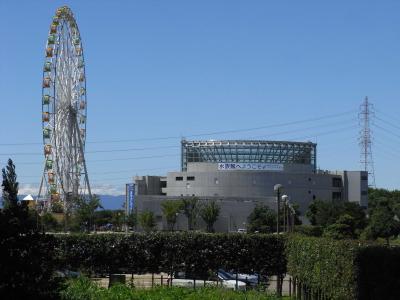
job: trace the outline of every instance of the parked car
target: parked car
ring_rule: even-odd
[[[256,287],[262,280],[264,283],[268,280],[267,279],[266,277],[262,278],[259,274],[255,273],[251,274],[239,273],[236,276],[236,273],[228,272],[222,269],[219,269],[217,274],[219,278],[225,278],[225,280],[237,280],[246,283],[247,286]]]
[[[238,280],[238,282],[227,277],[222,275],[220,277],[217,273],[218,277],[218,280],[196,280],[196,286],[221,286],[227,289],[238,290],[246,290],[246,283],[242,281]],[[195,283],[193,278],[191,274],[187,274],[181,271],[175,273],[172,282],[172,286],[190,287],[194,287]]]
[[[231,280],[226,280],[222,279],[218,281],[210,281],[196,280],[196,286],[200,287],[205,285],[208,286],[222,286],[223,288],[235,290],[242,290],[242,291],[246,290],[246,283],[241,281]],[[193,279],[174,279],[176,278],[172,279],[172,286],[189,287],[193,288],[195,284]]]

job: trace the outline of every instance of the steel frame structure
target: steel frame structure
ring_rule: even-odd
[[[86,136],[87,108],[85,67],[82,43],[78,26],[71,10],[67,6],[58,8],[51,24],[46,47],[46,53],[43,71],[42,102],[42,120],[44,151],[45,158],[44,169],[37,199],[49,200],[49,204],[60,201],[66,211],[69,207],[70,201],[87,194],[91,197],[91,193],[84,153]]]
[[[311,142],[268,141],[262,140],[223,140],[193,141],[181,140],[181,170],[186,172],[188,163],[195,162],[207,162],[216,163],[220,162],[249,163],[265,163],[288,164],[299,164],[312,165],[315,172],[316,168],[316,144]]]

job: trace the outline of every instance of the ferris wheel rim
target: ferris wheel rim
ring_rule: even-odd
[[[61,7],[56,11],[56,15],[51,24],[46,44],[46,52],[42,75],[43,79],[42,90],[42,125],[45,162],[45,168],[42,179],[44,178],[46,186],[54,185],[46,174],[46,167],[50,174],[57,174],[61,179],[60,183],[62,191],[65,192],[63,181],[66,173],[60,171],[64,166],[59,165],[68,161],[68,167],[71,168],[71,161],[75,162],[72,167],[76,167],[76,172],[78,179],[78,190],[80,178],[82,174],[81,169],[84,169],[86,180],[85,184],[90,191],[84,155],[86,139],[87,113],[86,72],[83,45],[79,29],[76,21],[72,13],[68,7]],[[67,124],[72,135],[70,144],[74,150],[79,159],[67,159],[61,156],[69,153],[63,143],[58,140],[58,135],[62,135],[63,128],[61,128],[62,124]],[[66,64],[71,62],[75,63],[69,70],[67,75],[75,75],[64,78],[64,73],[62,78],[57,74],[58,68],[62,67],[61,71],[65,72],[64,68]],[[51,167],[47,168],[49,156],[54,163]],[[72,179],[68,182],[73,189],[77,189]],[[71,86],[66,86],[62,79],[66,79]],[[46,154],[46,147],[50,148],[50,152]],[[62,145],[59,151],[57,143]],[[67,50],[67,57],[62,56]],[[75,92],[79,88],[78,97]],[[51,133],[51,137],[44,132]],[[60,93],[63,94],[59,100]],[[61,112],[65,114],[60,116]],[[67,38],[64,34],[68,34]],[[64,58],[64,62],[60,60]]]

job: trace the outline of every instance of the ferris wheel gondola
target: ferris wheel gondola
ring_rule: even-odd
[[[42,87],[42,122],[44,153],[44,169],[41,184],[39,190],[38,199],[48,200],[49,204],[60,203],[66,210],[72,199],[86,196],[91,194],[84,154],[86,137],[87,106],[85,64],[81,36],[75,19],[72,12],[67,6],[58,8],[52,21],[46,45]]]

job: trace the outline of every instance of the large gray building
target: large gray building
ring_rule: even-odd
[[[167,199],[178,199],[195,196],[202,200],[215,199],[221,207],[220,216],[216,224],[216,231],[235,231],[241,228],[245,228],[248,216],[257,204],[265,204],[276,210],[276,197],[273,186],[280,183],[283,187],[283,193],[289,196],[291,201],[298,204],[302,213],[306,211],[310,202],[314,199],[319,199],[327,201],[353,201],[359,203],[362,207],[367,207],[368,173],[363,171],[328,171],[316,169],[316,144],[309,142],[295,142],[254,140],[194,141],[181,140],[181,170],[168,172],[166,176],[136,176],[134,180],[136,187],[136,206],[138,211],[149,210],[153,211],[157,217],[158,228],[163,229],[167,227],[163,218],[160,203]],[[178,229],[187,229],[186,218],[181,214],[178,218]],[[199,219],[199,227],[205,226]]]

